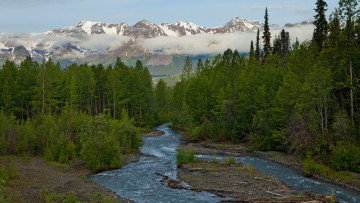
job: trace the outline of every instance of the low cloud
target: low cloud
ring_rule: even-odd
[[[236,49],[242,53],[249,51],[251,39],[255,42],[256,38],[256,33],[248,33],[234,32],[236,33],[220,34],[213,35],[207,34],[203,34],[180,37],[157,37],[152,39],[148,39],[142,40],[140,44],[148,50],[155,52],[166,54],[214,54],[221,53],[229,48],[234,50]],[[305,26],[288,28],[284,30],[290,32],[291,42],[295,42],[296,38],[301,42],[311,39],[314,29],[313,25],[307,25]],[[272,39],[281,32],[282,27],[278,29],[271,30],[272,35]]]

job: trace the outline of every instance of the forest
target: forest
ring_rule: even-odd
[[[255,42],[251,41],[249,56],[240,55],[238,51],[227,50],[213,60],[199,61],[195,66],[187,59],[179,82],[170,89],[162,79],[154,87],[148,69],[138,60],[135,67],[128,67],[118,58],[114,65],[105,66],[101,65],[73,64],[63,69],[59,64],[51,60],[39,63],[28,57],[20,64],[7,60],[0,70],[0,155],[11,155],[22,156],[43,155],[48,162],[67,163],[77,156],[82,158],[88,168],[94,171],[121,167],[123,154],[138,151],[142,143],[140,133],[159,124],[171,121],[173,129],[180,129],[189,132],[193,141],[209,140],[213,142],[231,141],[235,143],[249,142],[253,145],[247,150],[281,151],[328,166],[334,170],[360,172],[360,15],[357,1],[341,0],[338,7],[328,21],[325,14],[327,7],[326,2],[318,0],[316,6],[315,27],[312,41],[290,43],[290,34],[283,29],[272,41],[267,9],[265,15],[265,26],[261,34],[259,29]]]
[[[47,161],[57,161],[61,163],[67,163],[76,156],[80,156],[85,161],[88,168],[94,170],[100,170],[120,167],[122,163],[122,154],[137,151],[141,145],[140,128],[152,127],[165,121],[159,115],[162,111],[161,106],[156,105],[158,100],[163,100],[166,85],[159,84],[157,88],[153,90],[151,77],[147,68],[138,61],[135,67],[128,67],[118,59],[114,66],[104,68],[101,64],[89,66],[85,64],[80,65],[74,64],[64,69],[50,59],[40,64],[28,57],[19,65],[7,60],[0,71],[0,80],[3,85],[0,91],[1,98],[0,127],[0,154],[22,156],[27,155],[43,155]]]
[[[209,139],[214,141],[251,142],[252,146],[247,150],[269,150],[282,151],[309,160],[324,164],[335,170],[347,170],[360,172],[360,67],[360,22],[359,7],[356,1],[339,1],[339,7],[332,13],[328,23],[325,14],[327,7],[326,2],[320,0],[316,3],[313,39],[302,43],[296,42],[291,44],[289,33],[284,30],[275,37],[272,45],[267,9],[265,15],[265,23],[263,35],[258,31],[255,43],[251,42],[249,57],[240,56],[237,51],[227,50],[212,61],[198,62],[193,73],[191,61],[187,60],[183,72],[181,81],[176,84],[172,91],[169,106],[175,115],[172,119],[174,128],[181,129],[191,132],[192,140],[200,140]]]

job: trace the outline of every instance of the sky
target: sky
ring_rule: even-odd
[[[178,21],[185,21],[192,22],[201,26],[212,27],[222,26],[237,16],[249,20],[263,21],[265,8],[268,7],[269,13],[269,20],[271,24],[283,25],[287,23],[296,23],[311,19],[313,18],[315,5],[316,0],[211,0],[0,0],[0,33],[32,33],[43,32],[57,28],[69,27],[85,20],[108,23],[119,23],[124,22],[131,25],[144,19],[157,24],[166,23],[172,23]],[[338,6],[338,0],[325,0],[328,4],[328,15]]]

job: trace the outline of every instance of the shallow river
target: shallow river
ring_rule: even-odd
[[[90,179],[101,185],[102,185],[123,197],[138,202],[217,202],[227,199],[221,198],[206,192],[198,192],[187,190],[171,189],[164,183],[160,182],[163,178],[156,175],[156,172],[169,176],[169,179],[177,179],[176,154],[176,149],[180,143],[179,134],[169,128],[167,123],[158,127],[156,128],[165,132],[164,136],[149,138],[151,137],[144,137],[144,144],[141,148],[141,153],[145,154],[150,156],[142,156],[138,162],[127,165],[118,170],[108,171],[92,176]],[[310,191],[314,193],[328,193],[335,192],[338,201],[343,202],[360,202],[360,195],[336,186],[319,182],[299,175],[295,170],[271,161],[250,157],[237,157],[235,161],[241,161],[246,165],[252,165],[256,169],[262,172],[277,178],[297,191]],[[213,159],[213,156],[207,156],[199,155],[198,158],[209,159]],[[225,157],[215,157],[220,160],[225,159]]]

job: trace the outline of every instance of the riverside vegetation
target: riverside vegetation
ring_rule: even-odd
[[[80,65],[74,64],[64,69],[51,60],[40,64],[28,57],[19,65],[7,60],[0,70],[0,81],[2,85],[0,91],[0,156],[14,156],[22,157],[43,156],[48,163],[69,164],[79,156],[84,162],[87,168],[93,171],[98,171],[122,167],[123,161],[123,154],[138,153],[142,142],[140,134],[142,130],[164,122],[166,116],[161,106],[157,106],[157,100],[162,100],[165,86],[159,86],[153,89],[149,70],[138,61],[135,68],[127,66],[118,59],[114,66],[109,66],[105,69],[101,64],[97,66]],[[1,199],[5,193],[6,186],[12,179],[3,172],[0,177]]]
[[[290,44],[289,33],[284,30],[273,40],[273,47],[269,42],[269,29],[263,30],[264,48],[260,47],[260,31],[258,31],[255,45],[251,41],[249,57],[242,56],[236,51],[228,50],[211,61],[198,61],[194,72],[190,60],[186,61],[181,80],[174,87],[167,101],[168,107],[173,113],[173,128],[188,131],[193,141],[208,140],[215,142],[222,141],[230,141],[234,142],[251,141],[252,147],[248,150],[280,151],[292,154],[305,160],[305,171],[310,174],[315,173],[344,180],[353,179],[353,183],[359,186],[359,181],[347,171],[360,172],[360,82],[360,9],[357,1],[347,1],[341,0],[337,9],[332,13],[328,22],[325,15],[327,5],[325,1],[318,0],[316,4],[315,27],[313,39],[302,43],[297,42]],[[268,24],[268,14],[266,10],[265,21],[265,28]],[[335,171],[345,171],[340,173]]]
[[[303,158],[308,173],[319,173],[330,176],[333,171],[347,171],[360,172],[360,80],[360,10],[357,0],[339,0],[339,6],[332,14],[328,22],[325,15],[326,1],[318,0],[316,4],[315,29],[312,41],[290,43],[290,34],[283,29],[271,44],[268,14],[266,9],[263,37],[258,30],[255,43],[251,42],[249,57],[241,56],[238,51],[227,50],[213,60],[199,60],[195,69],[188,58],[185,63],[181,80],[172,88],[167,88],[164,80],[160,79],[154,89],[149,71],[139,60],[134,68],[127,66],[119,60],[106,68],[102,65],[73,64],[62,70],[59,64],[50,60],[39,63],[28,57],[18,65],[11,61],[6,61],[0,70],[0,155],[28,156],[41,155],[49,162],[68,163],[76,157],[81,157],[89,169],[96,171],[120,167],[122,163],[122,155],[138,151],[141,145],[140,128],[148,128],[171,120],[173,128],[189,131],[193,140],[230,141],[234,142],[251,141],[253,149],[282,151]],[[4,187],[11,179],[4,173],[0,178],[0,198]],[[259,46],[261,37],[264,42],[263,49]]]

